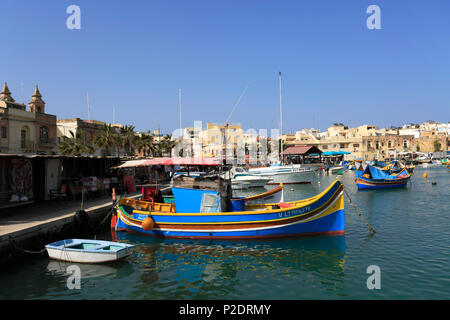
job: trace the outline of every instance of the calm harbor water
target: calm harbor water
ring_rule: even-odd
[[[0,299],[278,299],[450,299],[450,202],[450,172],[446,167],[426,168],[417,167],[408,187],[395,190],[357,191],[353,171],[344,172],[343,181],[348,194],[377,233],[372,236],[345,194],[346,236],[250,241],[195,241],[167,240],[124,234],[117,235],[119,241],[138,245],[134,254],[122,262],[103,265],[78,265],[81,270],[81,288],[70,290],[67,286],[68,275],[65,270],[70,264],[50,260],[44,255],[30,255],[30,259],[0,268]],[[285,197],[287,201],[314,195],[327,187],[336,176],[321,176],[311,185],[286,185]],[[369,265],[379,266],[381,273],[381,290],[369,290],[366,283],[370,274],[366,273]],[[111,235],[106,232],[98,235],[98,239],[111,240]],[[428,173],[428,179],[423,178],[424,173]]]

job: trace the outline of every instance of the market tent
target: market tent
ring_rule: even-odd
[[[149,159],[144,159],[142,160],[133,160],[127,161],[119,165],[112,168],[129,168],[143,166],[148,166]]]
[[[220,160],[215,158],[209,158],[199,157],[195,158],[181,157],[174,157],[172,158],[168,158],[160,163],[162,164],[160,165],[185,165],[212,166],[216,166],[220,164]]]
[[[200,157],[196,158],[182,157],[163,157],[159,158],[148,159],[138,160],[133,160],[127,161],[120,165],[113,168],[126,168],[146,166],[163,165],[187,165],[210,166],[216,166],[220,163],[218,159],[212,158],[204,158]]]

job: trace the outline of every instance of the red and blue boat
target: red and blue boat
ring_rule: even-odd
[[[251,204],[242,199],[237,199],[239,206],[232,202],[237,200],[230,197],[231,187],[222,178],[212,179],[199,183],[198,178],[180,177],[181,181],[174,180],[172,189],[175,199],[175,203],[161,203],[123,198],[117,201],[115,205],[115,215],[112,220],[115,231],[122,231],[150,236],[169,238],[204,239],[252,239],[308,236],[329,235],[343,235],[345,231],[343,184],[338,179],[322,192],[311,198],[296,201],[259,204]]]
[[[390,174],[388,172],[379,169],[370,165],[368,165],[364,170],[360,171],[355,171],[358,190],[379,189],[387,189],[392,188],[405,187],[410,179],[411,175],[405,167],[399,172]]]

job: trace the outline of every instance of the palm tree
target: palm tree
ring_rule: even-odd
[[[122,138],[122,145],[125,149],[128,155],[132,155],[132,152],[133,144],[136,138],[135,132],[134,131],[135,127],[131,125],[127,125],[124,127],[120,128],[120,134]]]
[[[140,139],[142,148],[144,152],[144,156],[148,156],[147,151],[152,157],[153,155],[155,150],[154,143],[154,136],[149,133],[145,134],[145,133],[141,135]]]
[[[108,125],[104,124],[103,128],[102,129],[102,133],[99,135],[97,135],[94,141],[95,146],[103,150],[101,151],[105,153],[105,154],[112,155],[112,151],[115,147],[116,149],[117,156],[119,156],[119,148],[122,144],[122,141],[120,136],[119,135],[110,124]]]
[[[171,155],[171,150],[172,150],[176,144],[176,142],[172,140],[172,135],[170,134],[166,134],[160,142],[159,145],[159,150],[161,154],[161,157],[163,153]]]
[[[94,152],[94,148],[90,145],[85,142],[83,138],[82,130],[78,129],[76,132],[70,131],[70,137],[63,136],[63,141],[59,145],[59,149],[61,154],[66,155],[70,155],[79,156],[83,154],[91,154]]]

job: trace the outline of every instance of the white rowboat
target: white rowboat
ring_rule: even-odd
[[[80,263],[101,263],[119,260],[128,256],[132,253],[134,245],[126,244],[115,242],[98,240],[78,239],[66,239],[49,244],[45,246],[47,250],[49,258],[64,261]]]

